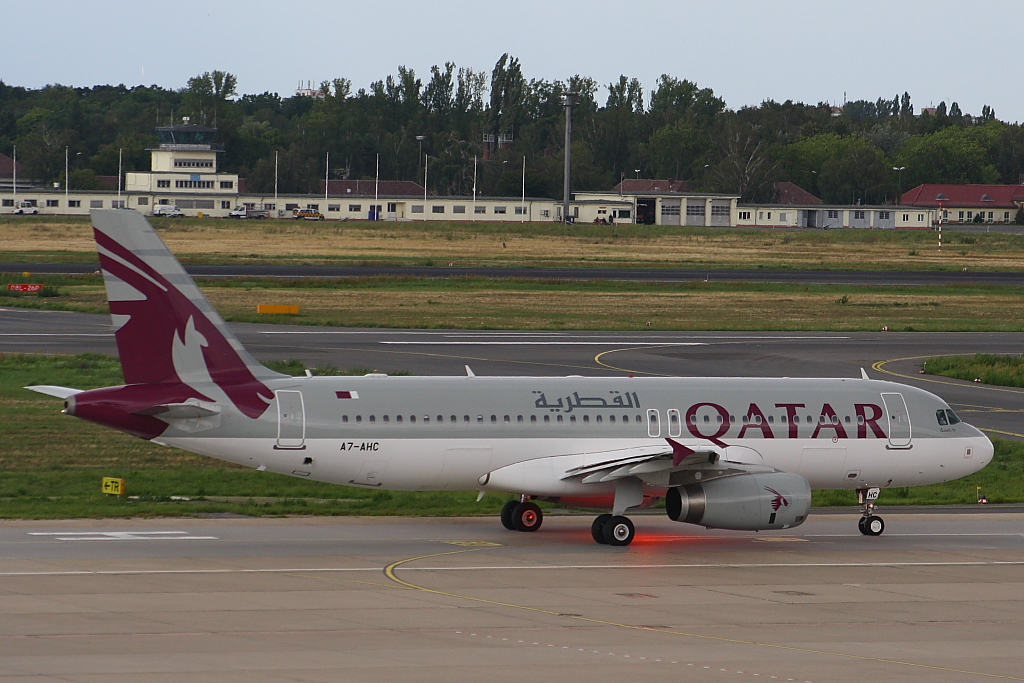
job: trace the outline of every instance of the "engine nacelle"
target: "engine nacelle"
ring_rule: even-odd
[[[671,520],[701,525],[709,528],[752,531],[796,527],[805,521],[811,507],[811,489],[807,480],[796,474],[776,472],[760,474],[742,474],[669,489],[666,498],[666,510]]]

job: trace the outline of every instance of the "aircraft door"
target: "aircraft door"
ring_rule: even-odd
[[[650,409],[647,411],[648,423],[648,432],[650,437],[659,437],[661,433],[659,411],[655,409]]]
[[[899,393],[882,393],[881,397],[886,407],[886,411],[889,427],[889,442],[892,447],[906,447],[911,445],[912,435],[910,419],[904,397]]]
[[[278,433],[276,449],[304,449],[305,424],[304,417],[304,408],[302,394],[298,391],[275,391],[278,407]]]

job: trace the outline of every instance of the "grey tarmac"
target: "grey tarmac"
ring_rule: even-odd
[[[49,521],[0,523],[0,680],[81,682],[188,681],[578,681],[618,683],[625,680],[850,682],[869,680],[951,682],[1024,679],[1024,515],[988,512],[979,514],[895,514],[882,538],[862,537],[849,515],[817,515],[795,530],[759,533],[710,531],[647,515],[638,518],[638,538],[628,549],[594,545],[589,539],[589,516],[550,515],[539,533],[508,532],[493,518],[423,519],[393,518]]]
[[[230,328],[257,359],[300,359],[310,367],[323,364],[344,368],[359,367],[384,371],[403,370],[419,375],[463,375],[468,364],[477,375],[692,376],[718,376],[859,377],[863,367],[872,378],[892,380],[924,388],[944,398],[967,421],[995,436],[1024,440],[1024,389],[992,386],[919,374],[921,363],[931,356],[983,353],[1018,354],[1024,351],[1024,333],[826,332],[550,332],[360,329],[231,323]],[[0,353],[117,353],[108,315],[0,308]]]

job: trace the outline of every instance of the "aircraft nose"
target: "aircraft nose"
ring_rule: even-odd
[[[975,458],[979,460],[979,470],[985,467],[992,461],[994,454],[994,447],[990,439],[986,436],[982,435],[978,440],[978,444],[975,451]]]

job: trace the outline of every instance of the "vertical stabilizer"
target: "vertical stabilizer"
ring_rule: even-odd
[[[246,416],[257,417],[264,412],[274,394],[261,382],[283,376],[262,366],[248,354],[146,219],[134,210],[93,210],[91,215],[125,380],[129,384],[164,383],[184,383],[207,395],[224,393]]]

